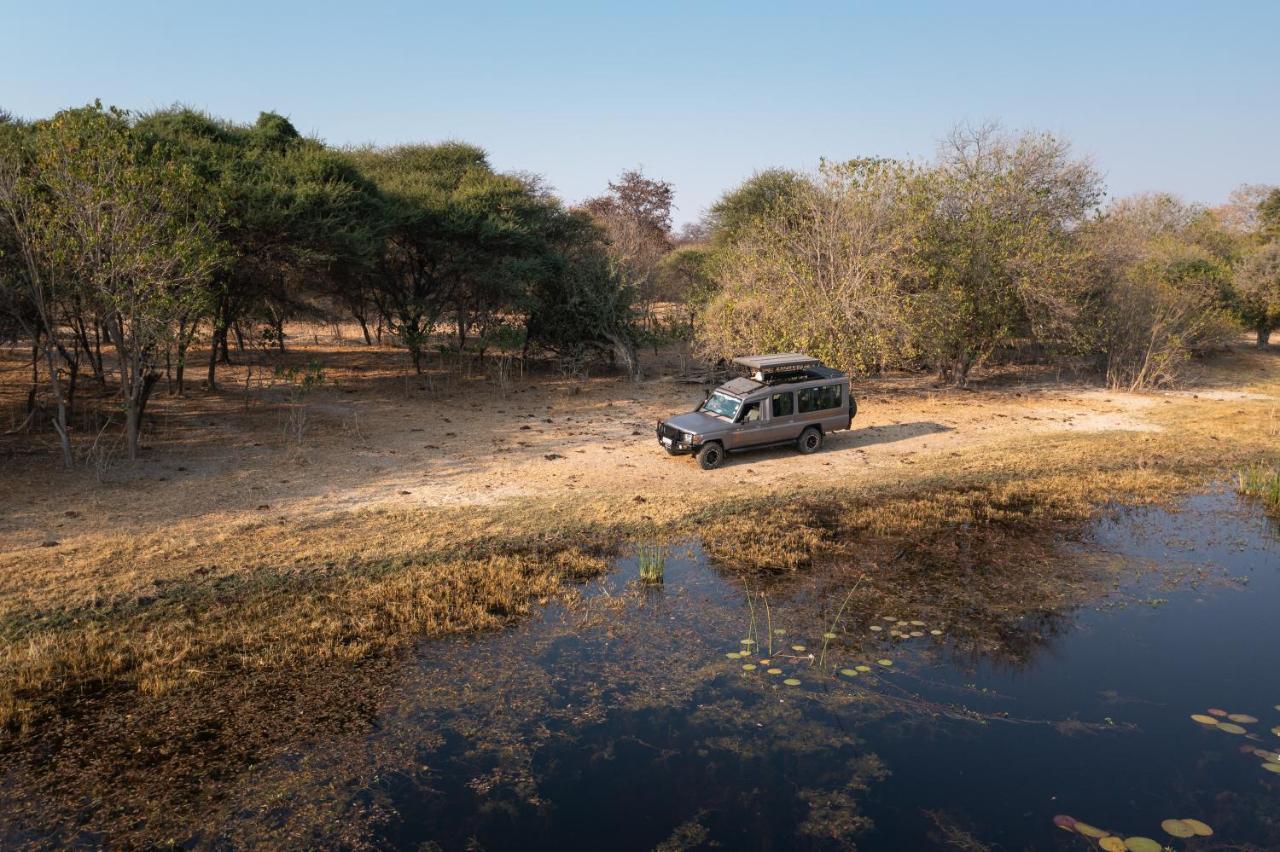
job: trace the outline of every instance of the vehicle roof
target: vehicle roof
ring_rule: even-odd
[[[764,384],[749,378],[743,377],[739,377],[730,380],[721,385],[718,389],[738,396],[742,396],[768,386]]]
[[[821,364],[819,359],[800,353],[779,353],[773,354],[746,356],[733,359],[733,363],[754,371],[793,369],[812,366]]]

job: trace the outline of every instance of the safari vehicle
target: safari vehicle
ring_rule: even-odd
[[[703,470],[715,469],[729,452],[794,444],[802,454],[817,452],[829,432],[850,428],[857,406],[850,390],[848,376],[824,365],[817,359],[797,352],[736,358],[733,363],[745,372],[713,390],[696,410],[657,423],[657,439],[669,454],[694,454]]]

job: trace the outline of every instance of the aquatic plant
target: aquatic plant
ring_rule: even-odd
[[[636,557],[640,581],[646,583],[663,583],[664,577],[666,552],[665,547],[658,545],[641,546],[637,551]]]
[[[866,575],[862,574],[849,591],[846,596],[835,616],[828,631],[823,635],[823,643],[819,660],[820,669],[824,664],[827,647],[831,639],[836,638],[836,629],[843,614],[849,602]]]
[[[1274,512],[1280,512],[1280,460],[1271,464],[1261,463],[1249,466],[1237,474],[1237,490],[1240,494],[1260,500],[1266,508]]]

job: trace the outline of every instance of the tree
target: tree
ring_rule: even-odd
[[[216,258],[208,229],[188,204],[194,188],[189,170],[138,145],[127,113],[94,106],[62,112],[33,126],[17,164],[10,164],[0,182],[0,194],[27,261],[27,277],[44,333],[47,366],[59,415],[55,425],[63,445],[64,462],[71,462],[65,401],[52,353],[58,347],[65,353],[60,309],[73,301],[87,303],[104,328],[116,353],[126,417],[126,441],[130,458],[136,458],[142,418],[155,380],[154,357],[172,332],[175,319],[194,303]]]
[[[1256,343],[1259,348],[1265,348],[1274,329],[1280,326],[1280,239],[1273,239],[1249,251],[1236,270],[1234,282],[1239,298],[1239,309],[1241,318],[1245,325],[1256,333]]]
[[[552,351],[577,359],[592,353],[609,352],[621,357],[631,377],[639,378],[632,302],[634,295],[625,278],[617,274],[617,267],[609,256],[602,228],[583,210],[551,217],[548,223],[547,239],[557,254],[544,275],[539,277],[532,288],[527,323],[527,339]]]
[[[501,306],[517,298],[532,265],[537,266],[542,244],[535,224],[545,204],[525,179],[494,173],[482,149],[452,141],[438,145],[419,145],[351,152],[356,164],[375,181],[381,192],[385,245],[373,283],[392,330],[407,348],[416,371],[422,370],[422,355],[438,322],[451,312],[455,315],[459,346],[464,344],[468,330],[480,315],[489,316]]]
[[[866,373],[905,360],[909,338],[907,307],[900,288],[918,273],[914,247],[922,231],[924,209],[916,196],[920,172],[907,164],[876,160],[860,160],[842,164],[824,164],[815,177],[793,185],[791,193],[773,203],[718,256],[713,269],[718,289],[705,310],[699,330],[700,349],[713,358],[727,358],[750,351],[805,351],[846,370]]]
[[[786,169],[768,169],[756,173],[736,188],[726,193],[711,207],[707,219],[712,243],[721,246],[730,245],[745,235],[759,222],[767,218],[776,218],[780,211],[793,207],[795,201],[811,187],[809,177],[799,172]]]
[[[1089,162],[1072,158],[1069,144],[1045,133],[1009,137],[994,126],[956,129],[944,143],[938,163],[931,176],[933,207],[923,245],[927,269],[912,294],[917,320],[916,346],[945,382],[964,385],[972,368],[1017,338],[1046,339],[1064,336],[1072,324],[1080,258],[1071,238],[1073,230],[1097,204],[1102,194],[1100,178]]]
[[[1084,293],[1077,328],[1081,348],[1094,356],[1109,385],[1116,389],[1137,390],[1174,384],[1181,376],[1192,357],[1227,343],[1239,330],[1230,317],[1230,278],[1228,261],[1210,249],[1219,242],[1205,237],[1212,218],[1204,209],[1161,193],[1119,200],[1081,228],[1077,237],[1085,254]]]
[[[659,264],[672,246],[671,221],[675,188],[668,182],[646,178],[641,170],[628,170],[623,172],[617,181],[610,182],[608,193],[583,203],[583,208],[589,212],[604,231],[615,274],[622,277],[639,300],[648,307],[657,296]]]

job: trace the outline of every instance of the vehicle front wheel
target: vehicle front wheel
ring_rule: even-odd
[[[696,458],[701,468],[705,470],[710,470],[719,466],[723,460],[725,454],[721,445],[715,442],[704,444],[698,452]]]
[[[821,447],[823,440],[823,436],[821,430],[816,427],[809,427],[802,432],[797,441],[797,447],[800,453],[805,454],[810,454],[815,452]]]

